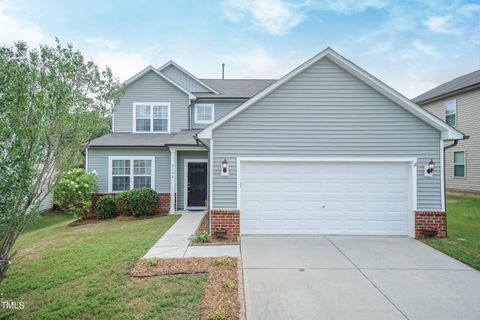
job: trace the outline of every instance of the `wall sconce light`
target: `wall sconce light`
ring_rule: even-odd
[[[431,159],[427,166],[427,173],[430,174],[434,171],[435,167],[435,162],[434,164],[433,159]]]
[[[221,164],[221,175],[224,176],[228,176],[229,172],[229,164],[226,159],[225,157]]]

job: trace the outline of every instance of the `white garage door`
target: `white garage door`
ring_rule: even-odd
[[[406,235],[408,231],[409,189],[409,170],[406,162],[345,162],[339,163],[317,162],[264,162],[242,161],[240,167],[241,184],[240,189],[241,234],[360,234],[383,235]]]

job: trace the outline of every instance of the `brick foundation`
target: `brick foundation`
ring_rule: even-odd
[[[423,230],[428,229],[432,229],[438,231],[437,237],[446,237],[447,231],[446,212],[442,211],[415,211],[415,237],[419,238],[423,237]]]
[[[170,193],[158,193],[159,199],[159,205],[157,209],[156,207],[155,213],[160,215],[165,214],[165,215],[169,213],[170,209]],[[96,215],[96,203],[101,196],[109,195],[116,196],[116,193],[95,193],[91,195],[92,202],[92,206],[89,213],[88,217],[95,217]],[[117,206],[116,209],[116,214],[119,215],[128,215],[128,213],[124,212]]]
[[[211,230],[213,234],[217,228],[225,228],[227,231],[227,237],[238,237],[240,234],[240,211],[233,209],[210,209],[211,225]]]

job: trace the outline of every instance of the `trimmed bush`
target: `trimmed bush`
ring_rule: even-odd
[[[111,195],[107,195],[102,197],[97,201],[96,205],[97,213],[97,217],[100,219],[104,219],[113,218],[115,215],[115,209],[116,205],[114,197]]]
[[[128,206],[130,211],[133,216],[138,216],[153,215],[155,211],[159,204],[159,198],[157,192],[149,188],[137,188],[129,191],[127,196],[128,202]]]
[[[128,192],[120,192],[122,193],[117,193],[114,198],[117,206],[123,215],[124,214],[131,214],[131,213],[128,202]]]

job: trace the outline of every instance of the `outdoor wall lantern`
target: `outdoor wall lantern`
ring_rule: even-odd
[[[221,175],[224,176],[228,176],[229,172],[229,164],[226,159],[225,157],[221,164]]]
[[[427,166],[427,173],[430,174],[434,171],[435,167],[435,162],[434,164],[433,159],[431,159]]]

